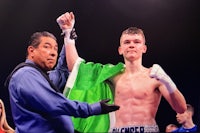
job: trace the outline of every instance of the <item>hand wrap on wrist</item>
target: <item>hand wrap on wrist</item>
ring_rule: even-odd
[[[75,28],[71,29],[67,29],[63,30],[64,31],[60,34],[64,36],[64,41],[65,45],[70,44],[75,44],[75,40],[77,39],[77,35],[75,31]]]

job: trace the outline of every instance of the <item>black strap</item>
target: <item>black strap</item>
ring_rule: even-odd
[[[9,82],[13,74],[19,69],[25,66],[29,66],[34,68],[38,70],[45,78],[49,83],[52,88],[57,92],[60,92],[58,88],[54,85],[47,74],[48,73],[46,73],[41,69],[37,66],[31,63],[27,63],[23,62],[19,64],[18,64],[8,76],[4,83],[4,86],[7,87],[8,87]]]

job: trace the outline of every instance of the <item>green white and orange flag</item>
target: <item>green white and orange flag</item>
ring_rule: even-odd
[[[87,63],[81,58],[79,58],[76,62],[72,71],[70,74],[63,93],[68,98],[72,100],[76,100],[84,102],[93,103],[98,102],[103,99],[109,98],[111,99],[110,103],[114,103],[114,89],[112,89],[112,85],[110,81],[108,79],[121,72],[124,71],[124,64],[122,63],[118,63],[117,65],[107,64],[103,65],[99,63],[87,62]],[[113,116],[114,116],[114,112],[111,113],[103,115],[93,116],[86,118],[76,118],[72,117],[72,119],[74,126],[75,130],[79,131],[80,132],[108,132],[110,127],[114,122],[115,120]]]

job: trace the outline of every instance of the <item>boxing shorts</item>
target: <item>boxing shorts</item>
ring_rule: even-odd
[[[130,126],[115,128],[111,128],[110,133],[159,133],[159,129],[158,125],[143,125],[138,126]]]

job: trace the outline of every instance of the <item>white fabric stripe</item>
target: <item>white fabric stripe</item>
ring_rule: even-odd
[[[66,93],[67,92],[71,90],[67,90],[73,88],[74,84],[75,81],[78,73],[79,67],[82,61],[85,61],[83,59],[79,57],[76,61],[73,67],[72,71],[69,76],[66,84],[63,92],[64,96]]]
[[[110,127],[108,132],[111,132],[115,125],[116,120],[115,116],[115,112],[111,112],[109,113],[110,123]]]

